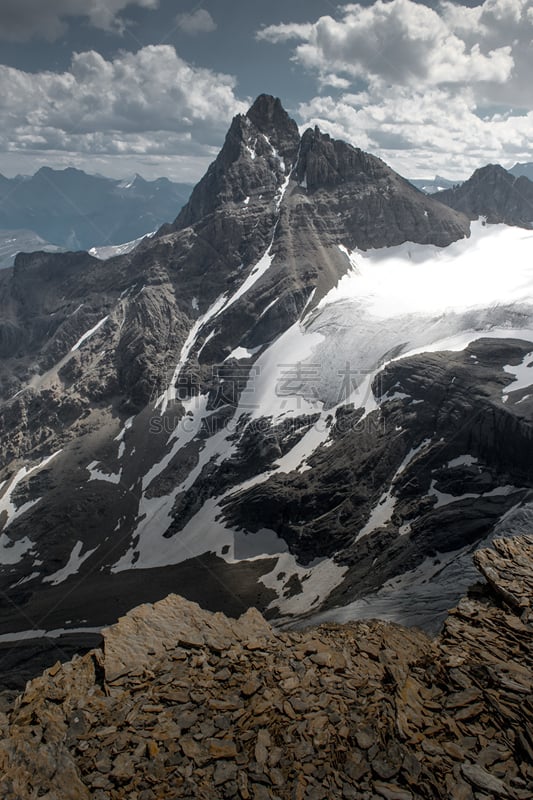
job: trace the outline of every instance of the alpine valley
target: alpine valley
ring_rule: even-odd
[[[459,186],[428,197],[377,158],[314,129],[301,134],[278,100],[262,94],[246,114],[235,117],[221,151],[177,217],[131,251],[104,261],[84,252],[19,254],[13,267],[0,272],[0,631],[5,683],[14,686],[62,654],[93,646],[101,628],[140,603],[158,601],[173,591],[209,610],[237,616],[253,605],[279,628],[374,617],[438,631],[446,614],[476,579],[471,555],[497,536],[530,533],[533,520],[533,182],[490,165]]]

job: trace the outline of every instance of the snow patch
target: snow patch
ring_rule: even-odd
[[[0,642],[5,643],[23,641],[41,638],[52,639],[60,638],[62,635],[75,634],[92,633],[99,634],[103,628],[97,627],[86,628],[79,627],[77,628],[61,628],[48,631],[44,629],[35,629],[4,634],[0,635]]]
[[[4,531],[18,515],[19,516],[40,500],[40,498],[30,501],[17,508],[12,500],[12,496],[18,484],[25,480],[32,474],[47,466],[62,450],[58,450],[32,467],[26,466],[20,469],[6,486],[7,481],[2,484],[4,488],[2,496],[0,498],[0,520],[4,511],[7,516],[6,521],[3,527]]]
[[[108,315],[102,319],[92,328],[82,335],[76,343],[71,349],[71,353],[76,351],[89,339],[106,323],[110,316]]]
[[[240,360],[245,359],[252,358],[261,348],[261,346],[249,349],[239,346],[232,351],[224,360],[225,361],[232,359]]]
[[[26,554],[32,550],[33,543],[28,537],[18,540],[11,540],[5,532],[0,535],[0,565],[13,565],[19,563]]]
[[[396,480],[419,454],[419,453],[431,444],[431,440],[426,439],[418,446],[409,451],[396,471],[390,482],[388,491],[382,494],[365,525],[358,533],[354,541],[356,542],[365,536],[377,529],[383,527],[390,521],[395,508],[396,500],[394,496],[395,487],[394,485]]]
[[[520,364],[515,366],[507,365],[503,367],[504,371],[514,376],[513,382],[503,388],[503,396],[508,395],[513,392],[529,388],[533,385],[533,351],[525,356]]]
[[[96,550],[97,548],[87,551],[84,555],[80,555],[83,548],[83,542],[78,541],[74,547],[67,563],[63,568],[52,574],[43,578],[43,583],[49,583],[54,586],[60,584],[70,576],[78,573],[81,566]]]
[[[465,454],[449,461],[448,460],[447,467],[452,468],[463,466],[472,466],[478,464],[478,459],[469,454]]]
[[[119,484],[121,479],[121,473],[116,474],[112,473],[106,473],[98,469],[99,462],[95,461],[90,463],[86,468],[90,474],[89,481],[94,481],[96,480],[103,481],[115,484]]]
[[[506,496],[514,492],[520,491],[519,487],[508,485],[497,487],[491,491],[479,493],[467,493],[460,495],[453,495],[441,492],[435,489],[436,480],[433,480],[430,488],[428,494],[437,498],[437,501],[433,508],[434,509],[467,499],[476,499],[500,496]]]

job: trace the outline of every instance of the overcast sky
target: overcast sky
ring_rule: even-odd
[[[217,153],[233,114],[244,111],[260,92],[277,94],[300,125],[314,124],[380,156],[407,177],[427,177],[438,173],[451,178],[465,178],[477,167],[492,161],[510,167],[517,161],[533,161],[533,0],[486,0],[482,4],[401,0],[343,5],[327,0],[199,0],[0,0],[0,172],[8,176],[36,171],[40,166],[77,166],[91,172],[123,178],[137,172],[148,178],[163,176],[189,182],[197,180]]]

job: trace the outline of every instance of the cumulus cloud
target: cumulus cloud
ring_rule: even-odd
[[[345,76],[363,79],[375,84],[387,83],[421,85],[486,81],[502,83],[509,79],[513,67],[512,48],[509,43],[486,49],[477,41],[469,45],[453,28],[451,21],[455,11],[449,3],[450,19],[446,14],[410,0],[377,0],[372,6],[350,5],[344,7],[341,21],[328,16],[320,17],[314,25],[288,24],[270,26],[258,32],[258,38],[275,43],[292,39],[300,42],[295,48],[294,59],[305,67],[316,70],[320,74],[340,73]],[[462,20],[465,25],[474,22],[478,31],[483,23],[482,16],[473,15]],[[487,0],[494,5],[499,2],[502,6],[506,0]],[[521,0],[507,0],[511,4]]]
[[[452,93],[449,89],[437,88],[418,93],[396,87],[375,98],[366,93],[354,94],[345,93],[339,97],[318,96],[300,106],[299,112],[306,125],[317,125],[335,137],[349,141],[362,148],[378,154],[400,172],[411,177],[424,176],[444,172],[452,178],[464,178],[476,168],[487,163],[501,163],[509,167],[517,161],[530,161],[533,147],[533,111],[517,114],[499,113],[483,119],[476,112],[471,90]]]
[[[530,86],[533,63],[531,44],[533,37],[533,0],[486,0],[480,5],[471,8],[445,0],[433,8],[408,0],[376,0],[370,7],[352,3],[339,9],[338,19],[325,15],[313,23],[272,25],[257,32],[257,38],[274,43],[294,41],[292,60],[316,75],[320,88],[332,95],[320,95],[299,108],[305,123],[317,124],[335,135],[372,149],[407,172],[430,174],[434,167],[442,171],[446,165],[460,177],[486,161],[530,160],[533,143],[533,106]]]
[[[205,9],[199,9],[191,13],[186,13],[178,14],[176,18],[177,26],[184,32],[190,35],[194,35],[213,32],[217,29],[217,25],[210,13]]]
[[[0,39],[16,41],[26,41],[33,38],[43,38],[53,41],[63,34],[66,29],[68,18],[77,17],[87,18],[93,26],[101,29],[123,31],[124,22],[120,15],[129,5],[149,9],[156,9],[159,5],[159,0],[43,0],[3,0],[0,4]]]
[[[0,84],[3,88],[0,104],[0,149],[14,153],[44,151],[64,151],[103,156],[191,155],[200,157],[213,154],[212,148],[220,141],[233,114],[247,109],[235,96],[235,79],[231,76],[192,66],[179,57],[172,45],[147,46],[136,53],[123,52],[110,62],[94,51],[74,54],[69,70],[61,73],[47,72],[32,74],[6,66],[0,66]]]

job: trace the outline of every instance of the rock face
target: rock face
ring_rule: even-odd
[[[455,239],[468,234],[468,229],[457,215],[446,215],[433,201],[388,167],[382,160],[344,142],[333,140],[316,128],[307,130],[302,137],[300,155],[296,170],[296,177],[300,184],[305,186],[322,218],[339,217],[348,233],[342,243],[351,250],[356,246],[363,249],[396,245],[409,241],[445,246]]]
[[[63,665],[58,663],[28,685],[20,697],[0,714],[0,790],[5,800],[25,800],[36,796],[76,799],[151,800],[158,798],[325,798],[409,800],[420,798],[503,798],[527,800],[533,791],[532,688],[533,672],[531,578],[533,571],[533,537],[518,537],[510,541],[496,540],[494,550],[480,551],[475,558],[491,584],[479,586],[451,612],[441,635],[435,641],[418,631],[376,621],[330,626],[289,633],[277,632],[253,609],[236,620],[202,611],[198,606],[173,595],[154,605],[137,608],[104,633],[104,647]],[[509,576],[514,576],[510,606]]]
[[[475,171],[469,179],[459,186],[439,192],[432,197],[452,208],[465,214],[472,220],[480,216],[485,217],[488,223],[503,223],[529,229],[533,229],[533,182],[524,174],[512,174],[499,165],[488,165]]]

